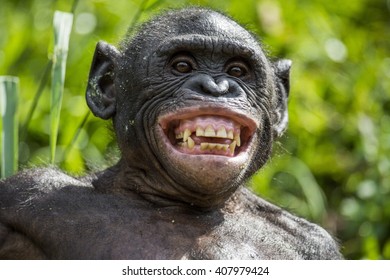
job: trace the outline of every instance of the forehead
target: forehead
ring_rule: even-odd
[[[166,35],[171,36],[189,35],[189,34],[223,38],[235,39],[253,42],[253,38],[250,33],[234,21],[231,19],[217,12],[206,10],[198,10],[184,10],[181,12],[176,12],[169,14],[168,13],[166,18],[162,17],[160,21],[155,21],[155,29],[165,29]]]
[[[165,55],[176,50],[196,50],[194,49],[231,54],[239,54],[248,57],[252,57],[255,53],[262,56],[261,48],[258,42],[247,30],[231,19],[219,13],[204,9],[191,8],[177,11],[170,11],[153,19],[142,25],[137,34],[125,48],[132,57],[139,56],[145,57],[145,54],[149,54],[154,53],[158,55]]]
[[[216,37],[221,37],[247,39],[252,39],[252,36],[241,26],[231,19],[221,14],[211,11],[207,12],[199,13],[191,13],[186,16],[183,15],[181,18],[177,18],[176,26],[174,26],[177,35],[196,34],[209,36]],[[170,22],[174,22],[173,18]]]
[[[191,8],[189,9],[170,11],[155,18],[141,26],[137,35],[131,41],[131,46],[125,46],[126,49],[136,47],[138,51],[158,47],[162,45],[166,45],[178,43],[182,39],[187,42],[191,36],[204,39],[202,43],[207,43],[207,37],[214,41],[217,40],[221,42],[230,42],[240,42],[241,45],[251,49],[256,49],[260,46],[257,41],[248,31],[231,19],[219,13],[203,9]]]

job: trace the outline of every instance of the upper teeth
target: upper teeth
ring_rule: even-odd
[[[213,129],[211,125],[207,126],[204,132],[204,136],[209,137],[216,137],[216,133],[214,129]]]
[[[227,133],[225,127],[220,127],[222,128],[219,128],[216,134],[216,137],[225,138],[227,138]]]
[[[234,134],[233,130],[231,130],[227,131],[225,127],[220,127],[216,132],[211,125],[210,125],[205,128],[204,130],[203,128],[199,126],[196,128],[195,135],[199,137],[208,137],[223,138],[234,139]],[[179,138],[183,138],[179,133],[177,136],[178,140]],[[190,130],[186,128],[185,132]]]

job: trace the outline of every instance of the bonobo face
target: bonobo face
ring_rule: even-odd
[[[110,108],[111,115],[115,113],[114,122],[123,156],[130,165],[134,160],[144,161],[155,174],[172,183],[183,195],[172,199],[180,199],[193,204],[206,207],[224,202],[238,186],[264,164],[270,153],[273,136],[280,128],[286,98],[280,98],[284,88],[277,83],[284,79],[269,62],[258,44],[246,30],[231,20],[217,13],[205,10],[190,9],[183,12],[170,12],[144,25],[139,32],[131,41],[123,44],[123,49],[121,53],[111,50],[116,58],[111,67],[115,74],[111,74],[115,92],[110,95],[104,94],[105,109]],[[104,81],[99,87],[111,89],[110,82]],[[115,110],[109,101],[115,97]]]

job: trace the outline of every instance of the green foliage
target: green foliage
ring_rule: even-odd
[[[144,20],[162,9],[192,4],[214,8],[226,12],[259,35],[272,57],[286,57],[293,60],[291,92],[289,105],[290,119],[289,131],[275,144],[274,155],[270,163],[252,179],[252,188],[262,196],[305,217],[322,224],[340,240],[346,258],[390,259],[390,106],[390,0],[371,0],[349,1],[347,5],[337,5],[331,0],[238,0],[222,1],[200,0],[119,0],[114,2],[106,0],[72,1],[33,0],[29,1],[2,0],[0,12],[0,75],[14,75],[20,78],[21,86],[19,118],[23,124],[21,132],[24,136],[20,145],[20,166],[25,167],[49,162],[50,103],[48,82],[40,84],[48,64],[48,51],[54,10],[74,11],[74,27],[71,34],[56,159],[60,166],[69,172],[79,174],[109,165],[113,160],[116,149],[113,138],[107,128],[108,123],[89,116],[84,97],[85,86],[95,45],[99,39],[115,44],[126,31],[130,23]]]

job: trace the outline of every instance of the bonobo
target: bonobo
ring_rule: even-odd
[[[263,166],[269,157],[273,140],[286,129],[290,60],[271,62],[253,35],[228,17],[216,12],[199,8],[188,9],[169,11],[140,26],[136,34],[128,35],[116,48],[104,42],[98,42],[92,63],[86,94],[87,103],[94,114],[102,119],[112,119],[121,155],[119,162],[111,168],[82,178],[73,178],[54,168],[40,168],[22,172],[1,182],[0,191],[0,258],[7,259],[334,259],[341,258],[337,245],[326,231],[259,198],[243,186],[246,180]]]

